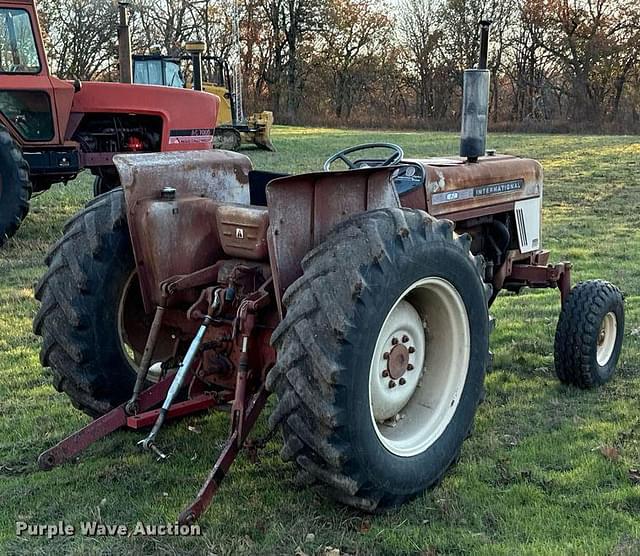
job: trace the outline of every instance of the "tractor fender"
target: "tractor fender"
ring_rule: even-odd
[[[189,274],[212,264],[223,256],[224,252],[217,225],[217,207],[223,204],[234,204],[248,206],[250,202],[249,179],[252,163],[247,156],[230,151],[210,150],[191,152],[129,154],[117,154],[113,159],[124,191],[128,224],[146,312],[151,312],[161,299],[160,282],[178,274]]]
[[[373,167],[342,171],[309,173],[275,179],[267,185],[267,200],[270,224],[268,237],[272,274],[275,285],[278,307],[282,319],[283,313],[281,299],[286,289],[302,275],[302,260],[307,253],[322,242],[329,232],[352,215],[380,208],[395,208],[401,205],[392,177],[398,165],[382,167]]]
[[[172,153],[120,154],[113,157],[124,190],[128,223],[146,312],[150,312],[161,300],[160,282],[170,277],[192,273],[214,263],[224,256],[240,256],[227,236],[238,228],[248,227],[261,238],[243,237],[244,258],[255,259],[257,255],[256,241],[261,239],[267,226],[265,213],[269,211],[266,239],[278,306],[285,289],[302,274],[301,259],[337,225],[352,215],[374,209],[400,207],[400,201],[391,179],[397,166],[366,168],[337,172],[318,172],[274,179],[267,186],[267,208],[250,206],[249,173],[252,169],[251,161],[244,155],[229,151],[213,150],[209,151]],[[225,205],[234,205],[235,210],[225,210]]]

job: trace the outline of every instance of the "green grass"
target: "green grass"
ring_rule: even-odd
[[[554,377],[552,355],[553,337],[559,306],[557,291],[533,291],[521,296],[501,295],[492,309],[499,325],[491,338],[496,368],[487,378],[487,401],[479,408],[474,433],[465,443],[460,461],[439,487],[390,514],[367,516],[332,503],[294,484],[294,468],[278,459],[279,441],[271,441],[257,465],[240,456],[201,525],[203,534],[197,538],[57,538],[50,541],[15,536],[15,520],[50,524],[62,519],[71,524],[93,519],[132,525],[139,519],[151,524],[170,522],[197,491],[226,436],[227,415],[196,416],[165,427],[161,444],[174,455],[161,465],[134,446],[141,433],[120,432],[96,444],[76,462],[45,473],[36,469],[36,455],[89,420],[73,408],[65,396],[55,392],[38,361],[39,342],[30,329],[36,306],[31,289],[44,270],[43,259],[48,245],[60,236],[62,224],[90,198],[90,177],[84,176],[66,187],[58,186],[33,201],[33,210],[16,237],[0,255],[0,553],[130,554],[158,552],[164,554],[294,554],[298,548],[308,554],[325,554],[327,545],[351,554],[640,554],[640,487],[631,482],[628,469],[640,467],[639,289],[640,285],[640,144],[637,137],[506,135],[493,134],[489,144],[500,151],[539,158],[546,170],[543,244],[556,260],[572,259],[577,279],[601,277],[615,282],[627,293],[625,341],[617,375],[608,386],[587,393],[560,386]],[[371,132],[322,129],[276,128],[277,154],[249,151],[256,167],[293,172],[318,169],[324,158],[340,148],[374,139],[400,143],[410,157],[457,153],[457,137],[448,133]],[[615,447],[618,458],[604,458],[601,447]]]

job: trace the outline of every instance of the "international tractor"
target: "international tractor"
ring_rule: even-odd
[[[120,185],[112,158],[116,153],[156,152],[211,149],[219,99],[213,95],[193,91],[115,83],[68,81],[50,75],[44,49],[34,0],[0,0],[0,246],[15,233],[28,212],[31,195],[48,190],[53,184],[72,180],[84,169],[89,169],[95,176],[94,193],[99,194]]]
[[[608,382],[614,371],[623,341],[624,313],[622,293],[608,281],[592,280],[571,285],[571,263],[551,263],[541,239],[542,166],[535,160],[485,152],[489,78],[486,62],[488,24],[483,24],[480,67],[465,72],[460,156],[408,159],[397,144],[360,145],[333,154],[319,171],[296,176],[256,170],[243,154],[219,150],[188,153],[118,154],[114,159],[123,187],[100,196],[70,220],[46,259],[48,269],[34,292],[41,303],[33,327],[42,340],[41,362],[51,370],[54,386],[95,420],[39,456],[43,470],[73,459],[91,443],[119,428],[144,429],[139,445],[165,461],[160,432],[166,421],[197,411],[220,409],[229,413],[231,433],[198,494],[178,518],[189,524],[206,509],[241,448],[259,449],[268,437],[247,439],[271,392],[276,396],[269,417],[270,431],[282,431],[282,457],[294,463],[303,479],[339,501],[366,511],[398,505],[436,484],[459,455],[483,395],[491,328],[490,307],[500,292],[537,288],[559,289],[561,305],[554,346],[555,369],[560,382],[587,389]]]

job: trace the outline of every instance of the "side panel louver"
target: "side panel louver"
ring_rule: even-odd
[[[523,253],[529,252],[540,248],[541,199],[539,197],[523,201],[519,201],[515,203],[515,213],[517,230],[520,249]]]

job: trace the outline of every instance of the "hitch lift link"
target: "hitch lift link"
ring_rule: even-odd
[[[199,349],[208,328],[221,309],[221,292],[214,291],[209,309],[176,372],[161,378],[158,382],[143,390],[152,357],[159,334],[165,309],[166,294],[157,308],[144,351],[133,392],[130,399],[67,437],[51,448],[39,455],[38,462],[40,468],[47,470],[72,459],[96,441],[121,428],[136,430],[154,424],[151,433],[137,444],[155,452],[160,460],[168,458],[156,445],[155,440],[166,419],[179,417],[224,405],[214,394],[205,392],[185,401],[172,404],[183,384],[190,382],[195,376],[192,370],[199,354]],[[195,498],[179,516],[179,524],[191,524],[208,508],[224,477],[243,446],[260,413],[265,405],[268,394],[262,382],[252,396],[248,391],[247,384],[250,339],[255,325],[255,312],[269,304],[270,294],[262,288],[245,299],[239,306],[233,326],[238,332],[241,344],[241,358],[236,380],[235,393],[231,409],[231,428],[229,436],[216,462]],[[160,402],[162,407],[154,409]]]

